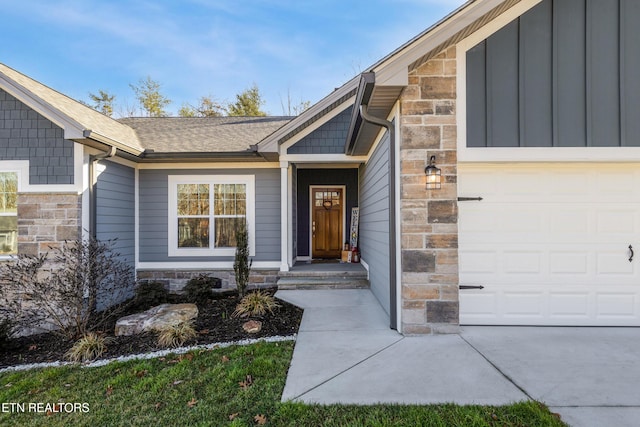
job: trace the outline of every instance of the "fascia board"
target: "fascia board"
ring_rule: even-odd
[[[358,75],[333,92],[305,111],[300,115],[257,144],[259,152],[279,152],[279,140],[290,132],[306,122],[308,120],[316,115],[352,90],[356,88],[359,81],[359,75]]]
[[[0,87],[5,90],[14,97],[63,129],[64,133],[64,138],[70,140],[84,139],[84,128],[81,124],[65,114],[56,109],[36,95],[1,72],[0,73]]]
[[[436,48],[460,31],[505,1],[503,0],[482,0],[478,1],[470,1],[436,24],[373,66],[371,70],[376,73],[376,85],[406,86],[408,82],[408,66],[428,52]]]

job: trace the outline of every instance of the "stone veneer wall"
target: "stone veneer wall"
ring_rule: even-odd
[[[235,274],[233,270],[188,270],[169,269],[165,270],[137,270],[137,276],[138,280],[145,281],[153,281],[163,283],[166,289],[174,293],[180,293],[189,279],[196,277],[201,274],[205,274],[222,279],[222,289],[230,289],[236,287],[235,278]],[[279,270],[252,270],[250,275],[248,289],[260,288],[275,287],[278,279]]]
[[[456,47],[451,47],[409,74],[409,85],[401,95],[401,138],[400,147],[401,181],[402,321],[402,331],[406,334],[457,333],[459,323],[458,280],[458,240],[456,122]],[[425,190],[425,168],[431,155],[436,155],[436,165],[442,170],[443,184],[441,190]]]
[[[66,241],[78,239],[81,235],[81,197],[76,193],[19,193],[17,202],[18,210],[18,254],[37,255],[48,252],[50,247],[58,247]]]

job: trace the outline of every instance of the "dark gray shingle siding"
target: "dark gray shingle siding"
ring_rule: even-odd
[[[303,138],[287,150],[287,154],[339,154],[344,153],[344,148],[351,117],[352,106],[345,110]]]
[[[0,89],[0,160],[28,160],[30,168],[29,183],[33,185],[42,184],[74,184],[74,157],[73,142],[64,139],[63,130],[27,106],[5,91]]]

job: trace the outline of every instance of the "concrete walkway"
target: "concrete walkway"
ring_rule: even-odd
[[[416,404],[445,403],[499,405],[530,399],[542,401],[561,414],[563,420],[574,426],[638,425],[640,415],[640,328],[534,328],[512,327],[463,327],[459,335],[441,335],[421,337],[404,337],[388,328],[388,317],[369,290],[301,290],[279,291],[276,296],[301,307],[305,310],[282,399],[314,403],[372,404],[377,402]]]

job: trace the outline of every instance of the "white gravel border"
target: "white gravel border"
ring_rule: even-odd
[[[203,345],[162,350],[149,353],[121,356],[116,358],[104,359],[82,364],[61,361],[45,363],[39,363],[11,366],[0,369],[0,373],[19,371],[24,371],[34,369],[74,365],[84,367],[97,367],[106,365],[113,362],[122,362],[132,360],[138,360],[151,359],[165,356],[171,354],[183,354],[195,350],[209,350],[228,347],[236,345],[249,345],[261,342],[266,342],[270,343],[275,342],[296,341],[297,334],[287,336],[276,336],[253,339],[246,339],[230,342],[214,343]]]

